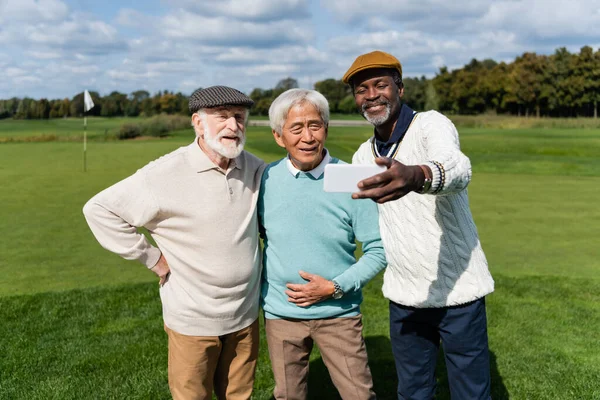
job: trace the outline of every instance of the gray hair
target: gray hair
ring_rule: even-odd
[[[320,93],[314,90],[302,89],[289,89],[278,96],[272,103],[269,109],[269,119],[272,130],[281,135],[283,127],[287,118],[290,109],[295,106],[302,103],[307,102],[314,106],[326,126],[328,126],[330,116],[329,109],[329,105],[327,99]]]

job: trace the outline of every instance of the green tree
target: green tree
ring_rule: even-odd
[[[349,94],[340,101],[339,106],[339,112],[346,114],[348,114],[359,113],[359,112],[356,105],[354,97],[352,94]]]
[[[44,98],[41,98],[35,105],[35,113],[32,117],[39,119],[47,119],[49,118],[51,109],[50,104],[48,100]]]
[[[425,106],[425,91],[426,79],[423,75],[421,78],[409,78],[407,77],[403,79],[404,89],[404,95],[403,99],[406,104],[410,107],[416,110],[423,110]]]
[[[584,46],[580,51],[579,55],[572,58],[573,65],[571,69],[571,84],[575,86],[574,90],[579,94],[577,101],[573,105],[576,107],[581,108],[586,116],[592,115],[596,119],[598,113],[597,108],[600,97],[600,52],[594,53],[593,49],[588,46]]]
[[[507,111],[506,95],[507,95],[508,78],[510,74],[510,68],[508,64],[502,62],[493,67],[479,83],[484,86],[484,91],[486,94],[486,109],[493,110],[498,113]]]
[[[255,88],[250,94],[249,96],[255,103],[254,107],[250,110],[252,115],[256,115],[263,116],[268,115],[268,111],[271,104],[275,97],[275,92],[273,89],[265,90],[259,88]]]
[[[440,104],[438,95],[435,88],[433,81],[430,80],[426,82],[425,93],[425,97],[424,110],[438,110]]]
[[[178,99],[175,95],[171,93],[165,92],[159,99],[160,109],[160,113],[173,114],[180,110]]]
[[[340,80],[332,79],[331,78],[325,80],[316,82],[314,86],[315,90],[321,93],[328,101],[331,112],[341,112],[340,107],[340,102],[347,96],[351,94],[351,90],[349,86],[345,84]]]
[[[280,93],[290,89],[297,88],[299,87],[298,84],[297,80],[291,77],[288,77],[283,79],[278,82],[275,88],[276,91],[280,91]]]
[[[452,84],[452,75],[449,71],[447,67],[443,66],[445,67],[441,67],[439,71],[433,79],[433,83],[437,93],[439,97],[439,109],[444,112],[456,112],[457,110],[450,97],[450,93]]]
[[[34,118],[34,115],[36,111],[36,106],[34,100],[30,98],[25,97],[19,101],[14,117],[16,119],[30,119]]]
[[[510,76],[509,83],[508,92],[512,100],[514,101],[525,110],[525,115],[528,116],[530,111],[534,111],[539,118],[542,107],[546,107],[553,87],[551,84],[551,70],[548,57],[534,53],[525,53],[514,61],[514,67]]]
[[[553,116],[571,116],[573,112],[573,98],[574,94],[571,86],[570,78],[574,55],[569,52],[566,48],[562,47],[555,51],[553,55],[549,57],[550,77],[553,87],[553,95],[549,98],[548,107]]]

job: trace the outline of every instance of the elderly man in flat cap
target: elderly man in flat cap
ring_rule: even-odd
[[[393,56],[385,52],[375,51],[358,57],[343,77],[343,81],[351,86],[359,111],[374,127],[374,135],[359,147],[353,158],[353,163],[366,164],[376,163],[387,167],[386,171],[359,183],[360,192],[352,194],[355,199],[370,198],[379,203],[379,223],[388,264],[384,277],[383,295],[390,300],[390,334],[397,370],[399,399],[432,399],[435,392],[435,369],[440,340],[444,350],[452,399],[490,399],[490,378],[485,298],[495,288],[470,210],[466,188],[471,178],[471,162],[460,150],[457,130],[451,121],[436,111],[416,113],[400,101],[404,92],[401,63]]]
[[[249,399],[252,391],[259,344],[257,315],[260,280],[260,260],[256,206],[264,162],[243,150],[248,111],[254,102],[240,91],[224,86],[215,86],[195,91],[188,101],[196,137],[190,145],[178,149],[148,164],[132,175],[94,196],[84,207],[84,214],[92,231],[102,246],[128,260],[138,260],[158,276],[165,329],[168,335],[169,359],[168,372],[170,389],[174,399],[211,399],[213,390],[219,399]],[[155,248],[143,234],[137,232],[136,227],[145,227],[156,242]]]

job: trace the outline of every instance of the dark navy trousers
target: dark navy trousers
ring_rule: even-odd
[[[440,341],[444,352],[452,400],[490,400],[490,370],[485,303],[485,299],[481,298],[473,302],[458,306],[439,308],[419,308],[407,307],[391,302],[389,306],[390,316],[390,334],[392,347],[398,378],[398,400],[426,400],[433,399],[436,387],[435,370]]]

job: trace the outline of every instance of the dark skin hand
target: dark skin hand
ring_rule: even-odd
[[[379,157],[374,160],[379,165],[387,166],[387,170],[383,172],[361,181],[357,184],[361,191],[352,194],[352,198],[357,199],[369,198],[380,204],[398,199],[413,191],[419,190],[423,186],[425,175],[419,166],[415,165],[405,165],[398,161],[387,157]]]
[[[288,296],[288,301],[302,307],[306,307],[332,297],[334,290],[333,282],[315,274],[311,274],[303,271],[299,271],[299,275],[309,282],[304,284],[293,284],[289,283],[285,286],[289,289],[285,291]]]

